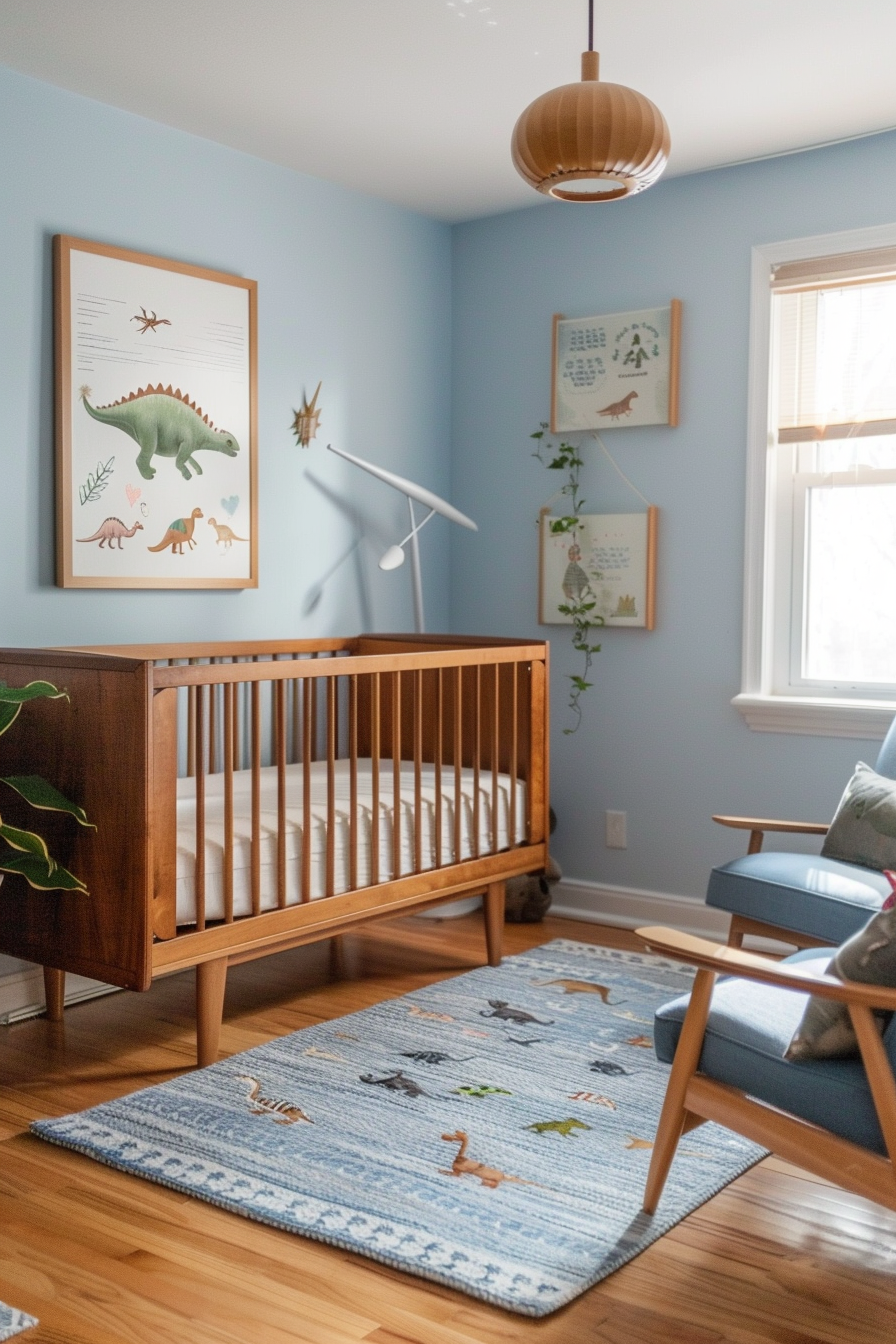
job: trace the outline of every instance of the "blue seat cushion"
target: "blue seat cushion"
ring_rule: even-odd
[[[807,854],[775,851],[765,851],[742,857],[712,870],[706,897],[707,904],[745,917],[816,937],[837,946],[856,933],[879,908],[890,893],[889,883],[881,872],[841,861]]]
[[[704,1075],[737,1088],[751,1096],[829,1130],[865,1148],[886,1155],[886,1148],[860,1058],[788,1061],[783,1056],[800,1021],[809,995],[732,977],[716,982],[699,1068]],[[661,1062],[672,1063],[690,997],[683,996],[664,1005],[655,1015],[655,1050]],[[810,961],[825,969],[831,956],[811,948],[786,959],[784,964]],[[892,1020],[883,1037],[890,1063],[896,1067],[896,1018]]]

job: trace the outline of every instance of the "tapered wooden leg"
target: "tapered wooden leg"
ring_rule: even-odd
[[[715,977],[713,972],[701,969],[696,975],[670,1075],[653,1150],[642,1207],[645,1213],[652,1214],[657,1207],[681,1135],[689,1118],[685,1105],[687,1089],[699,1062]]]
[[[196,1007],[197,1057],[199,1066],[204,1067],[217,1061],[227,973],[227,957],[196,965]]]
[[[337,979],[345,979],[346,971],[344,940],[343,935],[336,935],[329,940],[330,964],[330,974]]]
[[[484,896],[484,914],[487,957],[490,967],[499,965],[502,957],[505,910],[505,883],[501,881],[489,885]]]
[[[58,1022],[63,1021],[65,992],[66,972],[45,966],[43,972],[45,992],[46,1014],[49,1021]]]

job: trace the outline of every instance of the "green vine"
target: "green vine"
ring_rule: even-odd
[[[563,472],[566,478],[558,493],[565,497],[567,513],[550,519],[550,532],[555,535],[568,534],[571,540],[570,561],[577,562],[580,557],[578,540],[585,501],[581,495],[580,474],[584,461],[577,446],[561,439],[557,441],[547,433],[549,425],[542,421],[539,430],[529,436],[538,443],[534,455],[548,470]],[[562,730],[567,735],[576,733],[582,721],[581,695],[594,684],[588,680],[594,656],[602,646],[593,642],[593,631],[605,625],[604,617],[596,613],[597,599],[586,577],[583,584],[580,577],[578,583],[565,590],[567,601],[558,605],[558,611],[571,619],[573,630],[572,647],[585,657],[581,674],[570,674],[570,692],[568,706],[574,717],[573,725]]]

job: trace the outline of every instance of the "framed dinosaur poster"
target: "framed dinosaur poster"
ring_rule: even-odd
[[[580,515],[575,532],[553,532],[550,506],[544,506],[539,515],[539,594],[538,619],[540,624],[573,624],[570,608],[590,602],[592,618],[601,617],[605,626],[655,629],[655,611],[658,508],[652,505],[638,513]]]
[[[92,588],[245,588],[257,586],[257,286],[254,280],[61,235],[54,238],[57,585]]]
[[[677,426],[679,411],[679,367],[681,300],[673,299],[666,307],[600,316],[568,319],[557,313],[553,320],[551,400],[551,432],[556,434],[627,426],[662,425]]]

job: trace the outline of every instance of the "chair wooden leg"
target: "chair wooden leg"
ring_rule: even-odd
[[[66,977],[66,972],[45,966],[43,972],[46,1008],[46,1015],[49,1021],[58,1022],[63,1021]]]
[[[686,1093],[699,1061],[716,973],[701,969],[696,976],[670,1074],[655,1141],[642,1206],[645,1213],[653,1215],[661,1196],[678,1143],[689,1117],[685,1104]]]
[[[227,957],[217,959],[196,965],[196,1021],[198,1066],[204,1067],[217,1061],[228,965]]]
[[[741,928],[739,917],[732,914],[729,928],[728,945],[735,948],[742,948],[745,931]]]
[[[505,910],[505,883],[501,881],[489,884],[484,897],[484,918],[488,965],[497,967],[502,960]]]
[[[346,975],[346,967],[344,935],[335,935],[329,939],[329,950],[330,972],[331,976],[336,979],[344,979]]]

